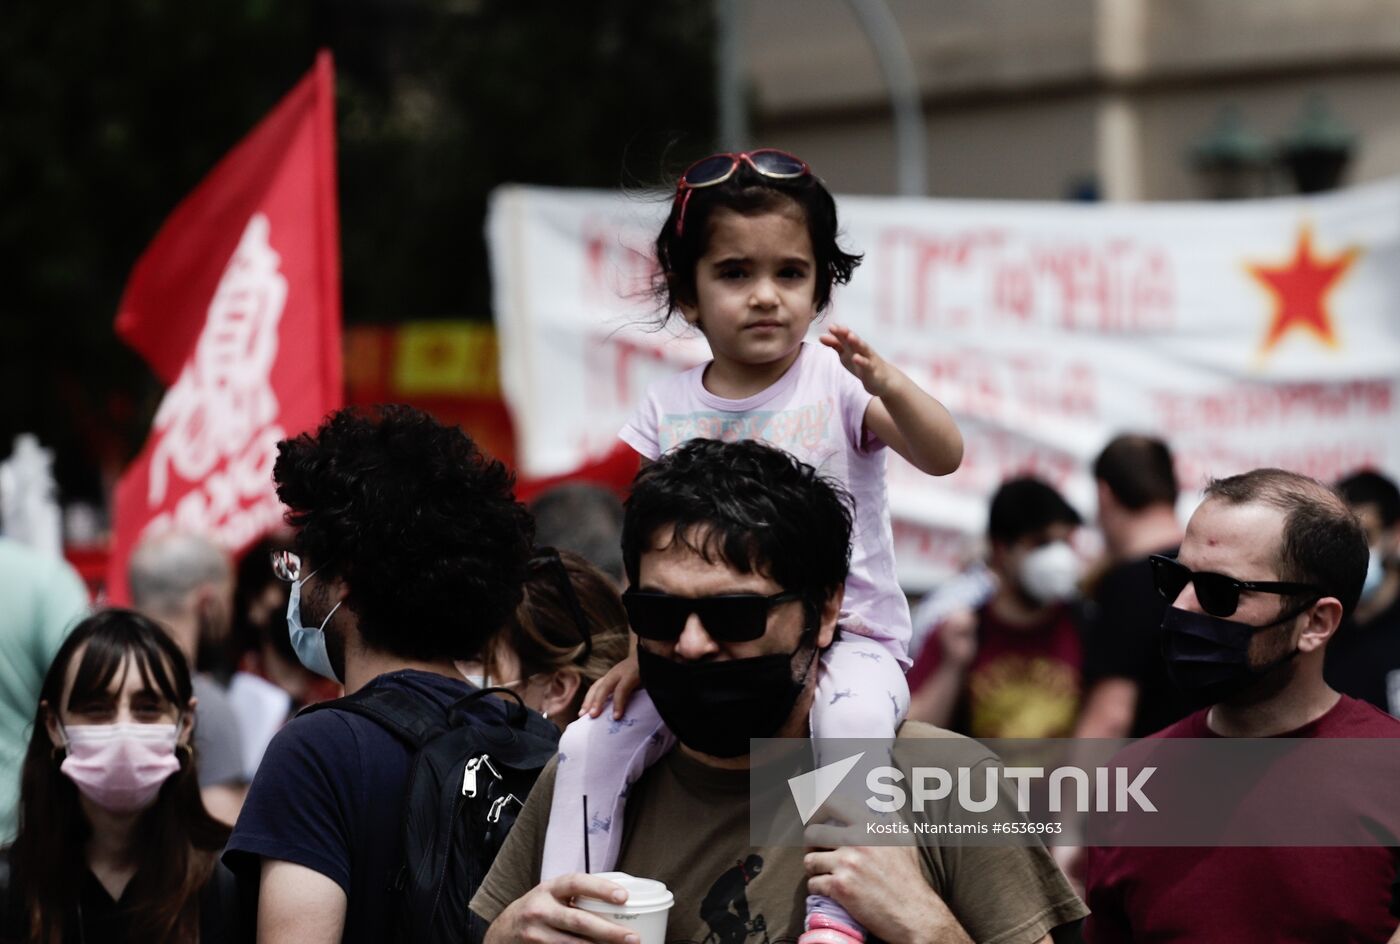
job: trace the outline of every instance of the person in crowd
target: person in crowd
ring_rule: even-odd
[[[1308,477],[1276,469],[1260,469],[1212,482],[1187,525],[1177,558],[1153,557],[1156,587],[1171,604],[1164,617],[1165,653],[1174,681],[1205,707],[1153,736],[1164,738],[1400,738],[1400,723],[1367,703],[1336,692],[1324,681],[1323,665],[1328,644],[1358,600],[1366,573],[1367,540],[1359,523],[1338,493]],[[1093,912],[1084,929],[1091,944],[1150,940],[1202,944],[1248,941],[1400,941],[1391,898],[1400,852],[1385,847],[1329,848],[1222,846],[1207,848],[1159,847],[1089,847],[1087,854],[1086,896]]]
[[[1374,471],[1364,469],[1343,479],[1336,486],[1365,529],[1369,550],[1366,575],[1358,603],[1327,648],[1324,676],[1330,686],[1344,694],[1367,701],[1400,718],[1400,490],[1393,481]]]
[[[986,554],[982,547],[983,540],[978,538],[975,549],[969,550],[966,558],[952,575],[933,586],[922,596],[912,613],[911,652],[919,652],[935,630],[954,617],[964,620],[971,619],[974,611],[989,601],[997,590],[999,580],[987,564]]]
[[[1051,485],[1032,476],[1005,481],[991,499],[988,530],[989,566],[998,579],[992,598],[977,610],[952,615],[930,635],[910,671],[911,717],[980,738],[1027,738],[1068,736],[1073,732],[1081,700],[1083,655],[1079,609],[1073,603],[1081,568],[1070,541],[1082,518]]]
[[[588,687],[627,655],[629,639],[626,612],[611,577],[576,553],[540,546],[531,559],[522,599],[508,623],[487,645],[480,660],[458,664],[468,680],[479,687],[500,686],[515,691],[526,706],[539,712],[562,730],[576,718]]]
[[[206,537],[184,532],[174,531],[146,538],[134,550],[127,566],[133,607],[164,627],[186,658],[198,703],[195,747],[200,758],[199,775],[206,808],[218,818],[231,825],[236,820],[247,789],[242,738],[236,714],[223,685],[206,673],[194,671],[199,651],[223,643],[229,636],[233,570],[227,553]]]
[[[90,598],[81,577],[63,560],[45,556],[22,544],[0,537],[0,842],[8,841],[15,834],[21,758],[29,741],[29,727],[43,676],[67,633],[87,613]]]
[[[1125,433],[1109,441],[1092,467],[1096,481],[1099,525],[1106,545],[1108,566],[1095,583],[1087,619],[1085,653],[1087,692],[1076,733],[1079,737],[1114,738],[1146,736],[1185,716],[1191,708],[1169,680],[1161,650],[1161,620],[1167,604],[1153,589],[1150,555],[1175,555],[1182,532],[1175,508],[1178,490],[1171,452],[1162,439]]]
[[[671,209],[656,238],[661,324],[681,319],[706,339],[710,361],[654,384],[618,436],[648,462],[691,438],[737,438],[765,440],[819,466],[856,494],[859,525],[844,601],[843,633],[821,662],[814,723],[818,737],[890,737],[908,709],[909,607],[896,578],[885,478],[886,453],[891,450],[926,475],[946,475],[959,468],[963,439],[949,411],[851,329],[832,324],[815,345],[805,341],[809,329],[831,302],[834,287],[848,281],[862,258],[840,247],[836,200],[804,161],[783,151],[762,150],[712,155],[691,165],[678,179]],[[627,703],[640,675],[631,657],[594,688],[585,722],[565,733],[560,750],[579,752],[629,739],[640,748],[666,734],[646,695]],[[565,767],[558,798],[588,795],[614,809],[633,770],[600,770],[608,779],[576,784]],[[833,903],[813,899],[810,929],[846,936],[846,944],[860,944],[861,929]],[[611,719],[599,718],[608,695],[615,696]]]
[[[473,692],[453,663],[474,658],[518,605],[531,551],[531,523],[525,508],[514,499],[511,476],[502,464],[483,454],[466,434],[407,406],[387,406],[368,416],[347,408],[331,415],[316,432],[281,442],[272,474],[296,535],[296,553],[281,557],[284,576],[294,579],[287,616],[297,658],[310,670],[344,684],[347,693],[380,686],[408,693],[436,714]],[[385,885],[403,861],[401,818],[411,757],[410,747],[371,719],[333,707],[295,717],[267,748],[224,858],[257,901],[257,936],[264,943],[383,942],[391,936],[394,902]]]
[[[108,609],[87,618],[63,642],[44,679],[23,764],[19,835],[6,853],[8,869],[0,936],[5,942],[167,942],[211,944],[237,939],[233,880],[217,861],[229,830],[203,807],[192,745],[196,705],[186,656],[158,625],[132,610]]]
[[[1084,910],[1043,848],[862,847],[804,852],[801,846],[750,846],[749,738],[808,737],[819,657],[837,635],[844,582],[849,572],[853,516],[845,490],[781,450],[751,440],[728,443],[697,438],[640,471],[626,506],[622,547],[630,588],[624,593],[645,685],[675,739],[629,788],[627,816],[604,827],[620,849],[617,869],[663,881],[674,895],[667,940],[700,941],[724,934],[711,913],[727,919],[736,863],[740,863],[745,917],[773,940],[793,940],[805,930],[804,892],[830,896],[881,940],[1043,942],[1053,928],[1083,916]],[[556,770],[572,762],[608,763],[603,757],[561,755],[545,771],[471,906],[489,923],[485,943],[570,940],[627,944],[629,929],[569,906],[575,895],[612,900],[619,887],[596,874],[542,872],[546,844],[579,841],[579,821],[551,815]],[[900,737],[936,736],[932,728],[908,721]]]
[[[603,572],[620,587],[623,577],[619,540],[622,517],[622,505],[616,494],[602,486],[584,482],[569,482],[553,486],[539,494],[529,505],[536,527],[536,541],[540,544],[574,552]]]
[[[286,616],[290,586],[273,572],[271,561],[275,552],[289,549],[290,537],[266,537],[248,548],[239,559],[235,572],[232,647],[231,657],[238,671],[269,681],[289,696],[289,716],[307,705],[339,697],[344,692],[338,682],[323,677],[305,668],[298,659],[288,632]]]

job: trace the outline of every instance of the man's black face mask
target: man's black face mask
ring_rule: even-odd
[[[1169,607],[1163,617],[1163,649],[1171,681],[1201,707],[1216,704],[1244,691],[1293,659],[1299,652],[1295,649],[1261,667],[1252,667],[1247,659],[1250,641],[1256,633],[1291,621],[1313,604],[1309,602],[1300,608],[1295,608],[1270,623],[1259,626],[1215,616]]]
[[[816,627],[807,628],[794,651],[740,659],[705,662],[676,662],[637,647],[641,681],[662,719],[682,744],[702,753],[716,757],[731,758],[749,754],[749,739],[774,736],[791,715],[816,661],[818,650],[812,643]],[[812,649],[799,677],[794,678],[793,661],[806,648]]]

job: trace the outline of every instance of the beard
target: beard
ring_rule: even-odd
[[[1299,667],[1295,657],[1298,653],[1293,637],[1293,631],[1296,621],[1264,631],[1258,637],[1260,645],[1258,653],[1251,651],[1249,657],[1250,666],[1260,668],[1274,664],[1273,668],[1248,687],[1221,701],[1233,707],[1245,707],[1267,701],[1286,689],[1296,677]]]
[[[327,582],[312,579],[303,585],[301,606],[304,626],[323,626],[328,660],[338,679],[343,683],[345,679],[345,653],[346,647],[344,635],[336,630],[336,623],[346,607],[342,604],[338,609]]]

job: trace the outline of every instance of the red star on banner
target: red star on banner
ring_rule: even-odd
[[[1272,294],[1276,303],[1271,324],[1262,346],[1262,352],[1266,353],[1274,348],[1288,331],[1296,327],[1311,331],[1322,343],[1335,348],[1338,342],[1326,300],[1327,294],[1343,277],[1362,252],[1359,247],[1350,247],[1337,256],[1326,260],[1314,255],[1311,228],[1304,223],[1300,228],[1292,260],[1281,266],[1273,267],[1246,263],[1247,271]]]

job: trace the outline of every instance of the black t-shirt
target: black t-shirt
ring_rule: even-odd
[[[1126,678],[1136,683],[1139,691],[1130,737],[1142,737],[1160,730],[1188,715],[1193,707],[1169,679],[1163,654],[1161,623],[1168,604],[1155,589],[1149,560],[1145,557],[1112,566],[1101,578],[1093,596],[1086,633],[1085,668],[1086,688],[1107,677]],[[1173,556],[1175,548],[1161,552]]]
[[[408,747],[370,719],[331,708],[296,717],[273,738],[261,762],[223,859],[238,876],[247,902],[254,903],[262,858],[295,862],[333,879],[348,896],[343,942],[382,942],[390,937],[394,898],[387,892],[402,860],[401,813],[411,757]],[[465,682],[413,669],[378,676],[365,687],[387,686],[411,691],[447,707],[474,690]]]
[[[77,881],[78,898],[65,917],[64,944],[131,944],[130,919],[120,899],[114,899],[93,873],[85,867]],[[7,904],[0,939],[7,941],[26,941],[28,933],[28,914],[23,902],[18,900],[18,882],[7,891]]]
[[[1327,683],[1341,693],[1369,702],[1382,710],[1400,718],[1400,597],[1388,608],[1363,625],[1348,617],[1328,644],[1324,672]]]
[[[127,891],[118,899],[114,899],[91,870],[84,868],[76,883],[78,897],[65,922],[64,944],[133,944]],[[236,898],[230,873],[222,865],[216,865],[214,872],[200,893],[199,934],[201,944],[220,944],[251,939],[252,925],[244,923],[236,912]],[[28,909],[20,899],[20,881],[10,872],[9,849],[0,850],[0,908],[0,941],[24,941],[28,935]]]

